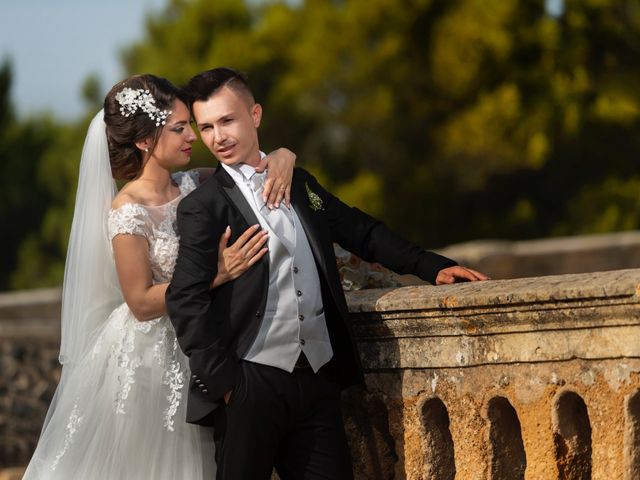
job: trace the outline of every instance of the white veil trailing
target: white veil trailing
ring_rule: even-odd
[[[99,326],[105,322],[111,312],[123,301],[118,281],[107,231],[107,216],[113,199],[117,191],[111,172],[103,109],[91,121],[82,151],[74,213],[67,253],[62,298],[60,363],[66,366],[72,366],[91,343]]]
[[[61,377],[50,405],[36,449],[22,480],[113,479],[153,478],[160,480],[188,479],[203,480],[215,477],[213,437],[210,432],[186,423],[186,384],[183,380],[189,377],[188,360],[178,348],[173,329],[167,316],[158,317],[157,322],[145,322],[144,329],[123,301],[108,234],[108,214],[117,189],[111,173],[103,112],[99,111],[90,124],[81,157],[75,207],[66,261],[62,303],[62,337],[60,361],[63,365]]]

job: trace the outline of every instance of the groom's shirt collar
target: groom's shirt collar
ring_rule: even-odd
[[[255,168],[253,166],[243,163],[235,165],[227,165],[221,162],[220,161],[221,166],[227,171],[237,185],[238,184],[243,183],[247,181],[253,176],[255,172]],[[267,155],[264,152],[260,151],[261,160]]]

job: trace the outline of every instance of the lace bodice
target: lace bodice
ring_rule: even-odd
[[[176,215],[177,207],[181,199],[196,188],[198,181],[198,173],[194,170],[187,172],[181,172],[173,174],[173,178],[180,190],[180,195],[172,201],[160,206],[146,206],[141,204],[127,203],[116,209],[110,210],[108,217],[108,233],[110,242],[117,234],[127,234],[143,236],[147,240],[149,247],[149,254],[154,284],[170,281],[174,268],[178,252],[179,238],[176,227]]]

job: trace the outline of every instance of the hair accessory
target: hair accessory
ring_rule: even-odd
[[[120,113],[126,117],[133,115],[140,109],[148,115],[151,120],[156,122],[156,126],[166,125],[166,118],[173,112],[170,110],[159,110],[156,104],[155,98],[150,94],[149,90],[139,89],[132,89],[127,87],[116,94],[115,99],[120,105]]]

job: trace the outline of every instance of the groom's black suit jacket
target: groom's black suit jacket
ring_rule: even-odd
[[[206,423],[205,419],[222,401],[223,394],[235,387],[240,375],[240,360],[249,349],[258,332],[266,305],[269,277],[269,259],[267,254],[239,278],[212,290],[209,286],[217,271],[219,240],[228,224],[232,233],[229,245],[250,226],[259,222],[233,179],[219,165],[216,172],[199,187],[180,202],[177,217],[180,245],[174,274],[166,293],[167,309],[176,331],[179,344],[189,358],[192,373],[188,399],[187,422]],[[334,354],[328,368],[329,373],[343,386],[361,382],[363,377],[349,316],[335,261],[333,241],[365,260],[378,262],[400,274],[411,273],[433,283],[439,270],[456,263],[446,258],[413,245],[370,216],[355,208],[349,207],[328,192],[306,170],[295,168],[290,197],[309,241],[319,274],[326,321]],[[313,193],[321,199],[312,206]]]

